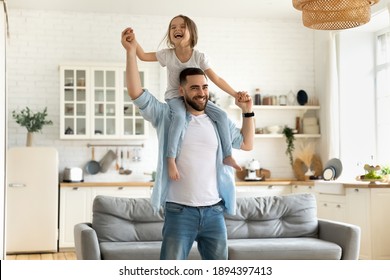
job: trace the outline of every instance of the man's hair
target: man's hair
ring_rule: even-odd
[[[207,80],[207,77],[202,69],[193,67],[189,68],[185,68],[185,69],[181,71],[179,78],[180,82],[180,85],[185,85],[187,81],[187,76],[199,75],[203,75]]]

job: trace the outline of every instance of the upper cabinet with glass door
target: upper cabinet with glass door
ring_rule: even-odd
[[[123,67],[116,66],[92,67],[84,67],[80,68],[69,66],[60,66],[61,88],[61,112],[60,133],[61,139],[144,139],[147,135],[147,123],[140,115],[138,109],[134,106],[127,93],[125,78]],[[140,72],[142,79],[142,86],[145,87],[145,72]]]
[[[144,119],[140,114],[138,109],[133,103],[128,95],[126,83],[125,72],[123,72],[123,113],[124,113],[122,126],[125,137],[138,138],[144,138],[147,134],[147,123]],[[141,71],[140,75],[142,87],[145,88],[145,72]]]
[[[89,136],[90,133],[89,128],[89,98],[88,91],[89,91],[87,82],[88,80],[88,69],[84,68],[78,68],[61,68],[60,75],[61,79],[61,90],[60,94],[61,98],[61,106],[60,110],[61,116],[60,122],[61,132],[61,138],[66,138],[83,139]]]
[[[92,114],[92,130],[93,138],[111,138],[114,136],[118,136],[118,124],[120,116],[119,117],[118,111],[120,99],[120,92],[118,89],[118,79],[115,69],[93,69],[92,74],[92,102],[93,109]]]

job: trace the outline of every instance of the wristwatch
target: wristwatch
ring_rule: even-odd
[[[255,113],[253,112],[249,112],[251,113],[244,113],[241,115],[245,118],[248,118],[256,116],[255,115]]]

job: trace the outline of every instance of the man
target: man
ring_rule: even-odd
[[[136,50],[137,44],[134,34],[126,29],[122,34],[122,44],[126,50],[126,78],[129,95],[145,119],[151,122],[156,129],[159,142],[159,159],[152,197],[152,203],[156,210],[163,206],[165,210],[165,220],[163,230],[163,238],[160,259],[186,259],[195,240],[198,244],[198,248],[202,259],[227,259],[227,235],[223,212],[235,214],[235,187],[232,167],[224,165],[220,140],[215,125],[204,112],[209,97],[207,79],[203,71],[197,68],[187,68],[180,73],[180,94],[183,96],[187,112],[187,119],[185,132],[181,139],[177,164],[181,177],[178,181],[169,181],[167,166],[165,160],[168,130],[171,118],[170,109],[168,105],[159,101],[146,90],[142,89],[137,65]],[[254,133],[254,123],[251,98],[247,95],[247,102],[236,102],[243,112],[243,119],[241,131],[230,121],[230,128],[233,148],[248,150],[253,149]]]

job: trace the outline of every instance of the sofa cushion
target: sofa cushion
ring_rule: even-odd
[[[237,198],[237,210],[235,215],[225,215],[227,230],[229,239],[267,238],[286,237],[316,237],[318,229],[318,222],[316,214],[317,213],[315,196],[312,194],[290,194],[292,195],[259,197],[241,197]]]
[[[148,242],[106,242],[100,243],[100,247],[102,258],[106,260],[159,260],[160,258],[161,241],[150,241]],[[195,241],[188,257],[188,259],[193,260],[197,260],[201,259],[200,255],[197,249],[197,244]]]
[[[340,260],[342,255],[342,248],[338,245],[334,243],[314,238],[306,237],[300,237],[298,238],[274,238],[252,239],[243,240],[241,239],[236,239],[228,240],[228,257],[232,260],[291,260]]]
[[[99,242],[109,242],[107,241],[118,242],[145,241],[162,241],[162,231],[164,216],[162,211],[156,214],[155,214],[149,199],[145,198],[138,198],[134,199],[128,198],[101,196],[97,196],[94,200],[93,205],[93,213],[92,226],[96,232]]]

